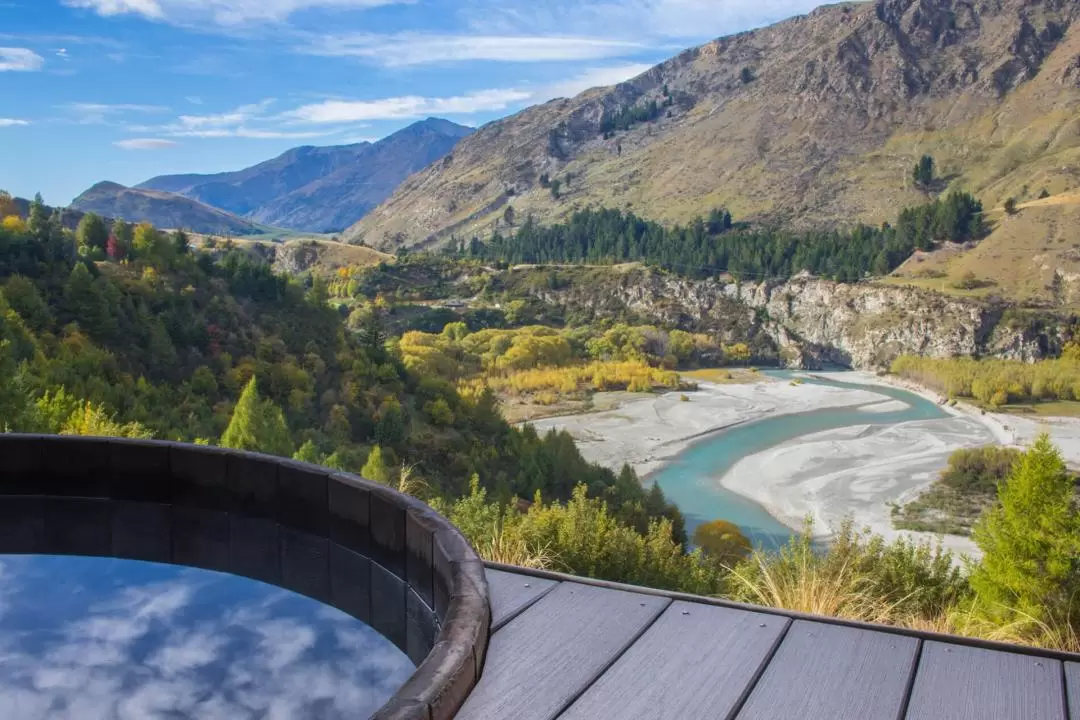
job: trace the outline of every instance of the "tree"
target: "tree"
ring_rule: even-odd
[[[50,230],[49,226],[50,217],[47,209],[39,192],[31,202],[27,224],[29,232],[39,241],[43,242],[48,240]]]
[[[751,352],[747,343],[737,343],[723,347],[724,356],[728,361],[740,364],[746,364],[751,358]]]
[[[931,155],[924,154],[914,168],[913,173],[913,181],[918,186],[927,189],[931,186],[934,180],[935,162]]]
[[[315,443],[309,439],[303,443],[293,456],[293,459],[314,464],[323,464],[325,457],[319,450]]]
[[[740,72],[740,79],[743,84],[748,84],[752,82],[755,78],[752,70],[748,67],[743,67]]]
[[[503,216],[504,221],[507,225],[513,227],[515,220],[515,213],[514,209],[512,205],[508,205],[505,210]]]
[[[1080,620],[1077,594],[1080,590],[1080,518],[1074,506],[1074,482],[1067,472],[1063,458],[1044,433],[1016,462],[1007,480],[998,487],[998,502],[983,515],[973,529],[973,537],[983,554],[982,560],[972,571],[970,583],[987,615],[1000,620],[1019,612],[1042,622],[1050,618]]]
[[[559,199],[561,195],[561,189],[562,181],[558,179],[553,179],[550,184],[550,188],[551,194],[554,199]]]
[[[142,258],[150,258],[157,252],[159,241],[159,234],[155,227],[148,223],[140,223],[134,231],[133,244],[133,248],[138,256]]]
[[[96,406],[89,402],[80,404],[67,420],[61,428],[59,434],[64,435],[74,435],[98,437],[118,437],[148,439],[152,437],[152,433],[137,422],[125,423],[119,423],[100,406]]]
[[[737,525],[726,520],[715,520],[699,525],[695,530],[693,537],[693,544],[702,549],[705,554],[726,566],[731,567],[748,557],[754,548],[749,539],[744,536]]]
[[[0,190],[0,221],[11,216],[19,216],[19,210],[11,195],[7,191]]]
[[[116,219],[111,227],[111,236],[115,241],[115,245],[117,253],[114,259],[120,260],[128,256],[132,250],[134,238],[132,226],[122,220]]]
[[[387,337],[382,325],[381,316],[379,310],[373,308],[364,319],[359,334],[360,345],[364,348],[370,358],[378,363],[384,361],[387,354],[385,346]]]
[[[1050,194],[1047,189],[1043,188],[1039,194],[1037,199],[1045,199],[1050,197]]]
[[[76,239],[79,246],[94,250],[105,250],[109,236],[109,231],[103,219],[95,213],[88,213],[79,221],[76,231]]]
[[[293,444],[281,410],[269,400],[262,400],[258,394],[256,377],[252,376],[242,393],[235,407],[228,426],[221,438],[221,446],[240,450],[255,451],[289,457],[293,452]]]
[[[190,251],[190,242],[186,233],[182,230],[177,229],[172,237],[172,247],[175,255],[180,256],[187,255]]]
[[[1017,203],[1014,197],[1010,197],[1005,200],[1004,205],[1004,209],[1007,215],[1015,215],[1018,211],[1017,207]]]
[[[386,485],[390,483],[391,476],[390,469],[385,462],[382,449],[379,445],[375,445],[370,452],[366,461],[361,470],[361,476],[371,481]]]

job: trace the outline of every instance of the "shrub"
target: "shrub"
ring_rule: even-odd
[[[723,520],[716,520],[703,523],[696,528],[693,537],[693,543],[698,547],[708,556],[726,566],[732,566],[748,557],[752,551],[753,547],[749,539],[744,535],[736,524]]]

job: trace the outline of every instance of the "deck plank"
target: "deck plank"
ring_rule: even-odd
[[[926,642],[923,649],[907,715],[907,720],[980,720],[993,717],[997,720],[1065,720],[1061,662],[1056,660],[938,642]]]
[[[596,679],[671,602],[668,598],[564,582],[500,629],[491,638],[482,677],[457,715],[458,720],[491,720],[499,718],[518,720],[551,720]]]
[[[783,617],[679,601],[672,604],[637,642],[561,716],[559,720],[593,720],[597,718],[618,718],[622,720],[683,720],[687,718],[725,718],[735,709],[790,621]]]
[[[485,572],[489,587],[490,602],[492,614],[491,631],[495,632],[507,622],[515,617],[558,584],[555,580],[527,576],[488,568]]]
[[[901,710],[918,645],[917,639],[874,631],[799,620],[795,620],[739,715],[737,720],[775,720],[779,718],[809,720],[895,720]]]
[[[1069,700],[1069,715],[1072,720],[1080,720],[1080,663],[1068,662],[1065,665],[1065,674],[1067,689],[1067,693]]]

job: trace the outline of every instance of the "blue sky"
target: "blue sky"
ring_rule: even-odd
[[[539,102],[627,79],[690,45],[808,11],[817,3],[810,0],[0,0],[0,188],[25,197],[39,190],[50,204],[65,204],[96,181],[109,180],[131,185],[163,173],[210,172],[243,168],[302,144],[328,145],[377,139],[428,115],[476,126]]]

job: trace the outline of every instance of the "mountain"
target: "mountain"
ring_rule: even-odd
[[[1080,27],[1076,0],[882,0],[827,6],[769,27],[719,39],[686,51],[627,82],[536,106],[485,126],[459,144],[450,156],[406,180],[387,201],[346,232],[345,238],[385,248],[483,234],[531,216],[547,223],[588,205],[628,208],[654,220],[683,223],[720,205],[739,218],[813,227],[892,220],[900,208],[924,202],[929,193],[912,185],[912,168],[924,152],[934,155],[939,172],[934,194],[951,186],[973,191],[989,206],[999,206],[1007,196],[1032,200],[1045,186],[1053,195],[1080,185],[1074,170],[1080,157]]]
[[[73,201],[70,208],[82,212],[93,212],[107,217],[118,218],[131,222],[148,222],[160,228],[181,228],[203,234],[246,235],[261,233],[262,229],[253,223],[226,212],[174,193],[126,187],[113,182],[101,182],[88,189]]]
[[[377,142],[327,147],[298,147],[271,160],[240,171],[206,175],[178,175],[157,177],[140,184],[139,188],[177,193],[260,223],[309,232],[334,232],[347,228],[380,203],[409,175],[444,157],[471,129],[442,119],[430,118],[414,124]]]

